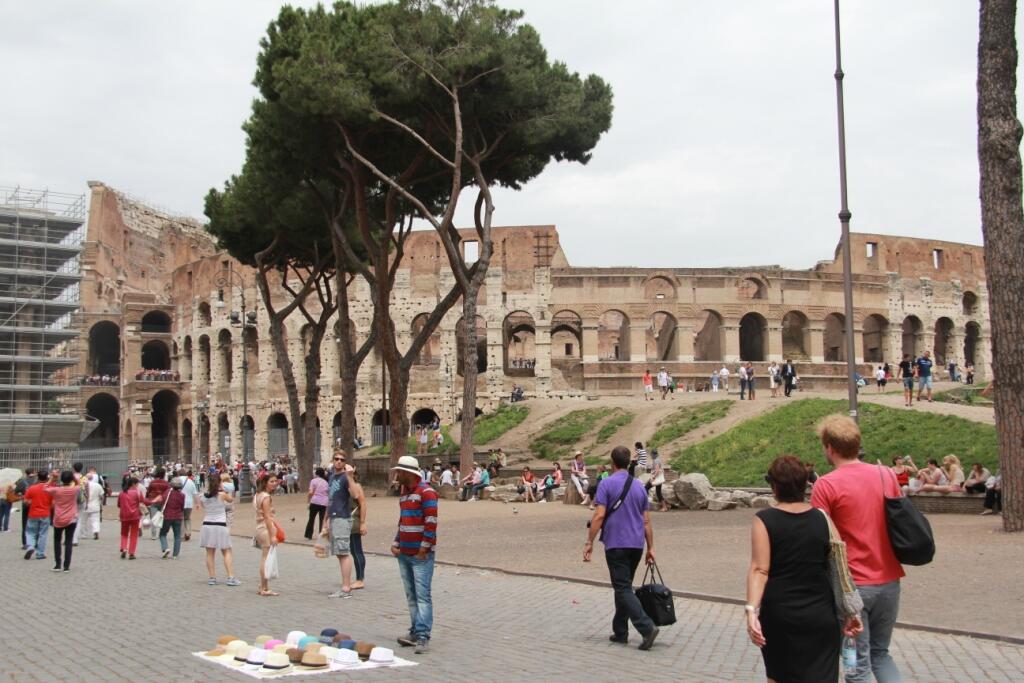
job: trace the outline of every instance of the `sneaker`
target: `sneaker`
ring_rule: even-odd
[[[544,500],[542,497],[542,499],[537,502],[540,503],[545,503],[547,502],[545,498]]]
[[[51,571],[55,572],[59,572],[61,571],[61,567],[59,566],[55,566],[51,568]]]
[[[655,626],[648,634],[644,636],[641,644],[638,649],[643,651],[650,650],[659,633],[659,628]]]
[[[624,644],[628,644],[628,636],[618,636],[614,635],[609,636],[609,641],[613,643]]]
[[[121,559],[125,559],[127,554],[127,551],[125,550],[121,550],[120,553],[120,557]]]
[[[429,653],[429,640],[425,638],[419,638],[416,642],[414,653],[417,654],[425,654]]]
[[[234,577],[229,577],[225,582],[226,586],[231,586],[233,587],[241,585],[241,581]]]
[[[328,598],[334,598],[347,599],[352,597],[351,591],[338,590],[328,595]]]
[[[38,560],[44,560],[46,559],[46,555],[44,554],[39,554],[41,555],[37,555],[36,558]]]
[[[129,560],[135,560],[136,558],[137,557],[133,554],[130,554],[128,557]]]
[[[63,568],[62,572],[63,571],[65,573],[70,572],[70,568],[69,567],[67,568]]]
[[[164,550],[162,554],[162,559],[167,559],[170,555],[171,552],[168,548],[168,550]]]
[[[35,552],[35,550],[30,548],[25,552],[24,557],[25,560],[31,560]]]
[[[994,514],[994,510],[990,509],[985,509],[979,514],[982,515],[989,515]]]
[[[216,578],[209,578],[208,581],[208,585],[213,586],[218,585],[218,582]]]
[[[399,645],[406,647],[413,647],[417,645],[417,640],[414,635],[410,633],[411,634],[400,636],[396,639]]]

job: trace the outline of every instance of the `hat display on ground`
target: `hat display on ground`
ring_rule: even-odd
[[[365,661],[369,656],[374,647],[376,647],[374,643],[366,641],[358,641],[356,644],[355,649],[360,658]]]
[[[297,646],[299,641],[300,640],[307,635],[305,631],[292,631],[288,633],[286,639],[286,643],[293,646]]]
[[[246,644],[245,646],[239,647],[235,651],[232,663],[235,666],[242,667],[247,663],[252,647]]]
[[[254,641],[254,645],[260,647],[264,647],[265,643],[273,639],[273,636],[267,635],[258,635]]]
[[[374,647],[370,653],[369,658],[370,662],[378,664],[390,664],[394,663],[395,659],[393,650],[383,647]]]
[[[286,654],[272,651],[267,654],[266,660],[260,670],[260,673],[269,676],[280,674],[291,671],[291,662]]]
[[[325,656],[329,661],[333,659],[334,655],[338,652],[338,648],[330,646],[324,645],[317,651],[321,654]]]
[[[314,669],[327,667],[328,663],[327,658],[321,654],[316,652],[305,652],[300,663],[300,667]]]
[[[360,662],[358,655],[353,649],[338,649],[334,655],[332,660],[334,664],[348,667],[358,665]]]
[[[223,657],[226,653],[226,647],[222,645],[219,645],[211,650],[204,653],[204,656],[216,658]]]
[[[268,650],[274,650],[277,646],[285,644],[285,642],[279,639],[272,639],[264,642],[264,648]]]
[[[217,657],[219,660],[226,663],[233,664],[236,656],[240,650],[243,650],[249,646],[245,641],[239,640],[233,640],[224,649],[224,654]]]
[[[301,649],[296,647],[287,650],[287,655],[291,663],[296,664],[300,663],[305,652]]]
[[[254,647],[249,652],[244,668],[251,670],[256,670],[262,667],[267,658],[267,652],[264,648]]]
[[[319,642],[317,637],[312,636],[305,636],[299,640],[297,646],[301,649],[306,649],[310,645]]]
[[[290,648],[290,646],[284,643],[276,645],[272,648],[272,652],[277,653],[283,654],[287,654],[287,652]]]
[[[232,642],[232,641],[239,640],[238,636],[230,635],[219,636],[217,643],[218,645],[225,646]]]
[[[313,652],[315,653],[320,651],[325,645],[321,642],[317,642],[311,643],[304,648],[306,652]]]
[[[333,638],[333,644],[336,648],[340,646],[338,644],[344,641],[352,640],[351,635],[344,633],[337,633]]]
[[[322,641],[325,638],[332,639],[338,634],[338,630],[331,628],[324,628],[320,633],[320,637]]]
[[[337,647],[341,649],[348,649],[354,651],[356,647],[356,641],[351,639],[347,639],[338,642]]]

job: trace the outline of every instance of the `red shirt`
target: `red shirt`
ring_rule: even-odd
[[[30,503],[29,512],[29,518],[49,518],[52,502],[52,497],[46,492],[46,488],[51,485],[46,482],[38,482],[27,489],[24,500]]]
[[[398,530],[394,540],[402,554],[415,555],[422,549],[432,553],[437,543],[437,520],[438,500],[436,492],[426,483],[421,481],[412,491],[403,490],[400,500],[400,517]]]
[[[884,511],[883,488],[886,496],[894,497],[902,494],[890,469],[856,461],[837,467],[834,471],[819,478],[813,488],[810,504],[827,512],[832,518],[842,539],[846,543],[849,567],[855,583],[859,585],[880,585],[901,579],[904,572],[892,549]]]
[[[65,528],[77,520],[78,514],[77,501],[80,490],[78,486],[62,486],[50,486],[45,491],[55,502],[53,522],[54,528]]]

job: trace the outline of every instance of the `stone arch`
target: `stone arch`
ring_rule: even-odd
[[[871,314],[866,317],[863,323],[863,335],[864,363],[882,363],[892,356],[889,347],[889,321],[883,316],[879,314]]]
[[[962,312],[965,317],[971,318],[976,317],[979,300],[977,294],[971,291],[964,291],[962,298]]]
[[[289,448],[289,426],[287,417],[278,411],[270,414],[266,422],[268,439],[268,455],[274,456],[287,455]]]
[[[332,430],[333,442],[335,446],[345,447],[340,441],[342,434],[342,411],[337,411],[332,418]]]
[[[764,282],[759,278],[750,276],[742,279],[737,286],[737,298],[740,300],[760,300],[767,298],[767,288]]]
[[[484,373],[487,369],[487,331],[485,319],[478,315],[476,318],[476,331],[477,339],[476,343],[477,359],[477,369],[478,373]],[[460,319],[456,325],[457,374],[462,376],[465,362],[465,323],[464,319]]]
[[[200,375],[198,379],[203,382],[209,383],[211,375],[211,347],[209,335],[204,334],[199,337],[198,343],[200,358]]]
[[[141,331],[144,333],[171,333],[171,318],[167,313],[157,310],[146,312],[142,317],[141,322]]]
[[[508,314],[503,323],[503,370],[506,375],[519,376],[535,376],[536,346],[536,331],[534,317],[527,312],[519,310]]]
[[[208,302],[203,301],[199,303],[197,309],[198,321],[200,327],[208,327],[212,325],[212,315],[211,308]]]
[[[160,340],[150,340],[143,345],[141,349],[141,365],[144,370],[171,370],[170,353],[167,344]]]
[[[964,350],[964,364],[976,365],[979,359],[977,356],[978,350],[978,345],[981,339],[981,329],[979,324],[974,321],[969,321],[965,327]]]
[[[217,446],[216,450],[220,452],[225,461],[229,461],[231,457],[231,447],[230,422],[227,412],[221,411],[217,417]]]
[[[809,358],[810,336],[808,317],[802,312],[795,309],[786,313],[782,319],[782,342],[783,356],[787,359],[798,359],[805,360]]]
[[[436,326],[421,349],[417,359],[417,364],[422,365],[439,365],[441,356],[441,339],[439,330]],[[425,326],[429,317],[429,313],[421,313],[414,317],[410,327],[412,338],[414,338],[421,333]]]
[[[844,334],[845,330],[845,315],[833,312],[825,316],[824,321],[823,346],[823,357],[825,362],[846,362],[846,347]]]
[[[551,346],[552,360],[578,360],[582,358],[583,337],[582,332],[582,318],[572,310],[563,310],[556,313],[551,319]]]
[[[721,331],[723,321],[721,316],[716,310],[704,309],[698,316],[696,327],[697,331],[694,336],[694,355],[696,361],[723,361],[723,341]]]
[[[411,427],[423,426],[427,426],[431,424],[436,420],[439,420],[439,416],[437,412],[431,408],[427,407],[428,408],[420,408],[412,414],[410,423]]]
[[[233,378],[233,344],[231,331],[227,329],[221,329],[218,334],[218,349],[223,370],[223,375],[222,379],[224,383],[231,383]]]
[[[645,300],[654,301],[675,300],[677,296],[675,284],[669,278],[661,275],[656,275],[647,279],[644,283],[644,296]]]
[[[194,451],[193,450],[193,428],[192,421],[186,418],[182,420],[181,428],[182,448],[182,454],[186,459],[187,462],[193,462]]]
[[[179,362],[181,378],[186,381],[191,381],[193,378],[193,346],[191,336],[186,336],[183,341],[183,351],[182,358]]]
[[[756,362],[764,361],[766,356],[767,326],[767,321],[761,314],[754,312],[749,312],[740,319],[739,330],[739,344],[741,360]]]
[[[86,403],[86,414],[99,421],[99,424],[82,445],[87,448],[110,448],[119,446],[120,412],[119,400],[107,392],[100,392],[91,396]]]
[[[924,350],[919,348],[923,327],[921,320],[917,316],[911,315],[905,318],[902,324],[902,353],[908,355],[912,358],[918,358],[919,352]]]
[[[178,411],[180,400],[178,394],[170,390],[165,389],[155,394],[151,401],[151,431],[152,453],[154,463],[159,463],[177,455],[178,423]]]
[[[630,322],[628,316],[620,310],[611,309],[602,313],[598,320],[598,357],[602,360],[630,360]]]
[[[255,452],[255,426],[254,419],[249,415],[244,415],[241,419],[240,423],[242,436],[242,446],[241,457],[245,460],[252,460]]]
[[[935,321],[934,330],[934,360],[937,365],[946,365],[951,358],[950,351],[955,357],[955,351],[952,347],[955,326],[952,320],[947,317],[940,317]]]
[[[657,311],[651,317],[645,334],[646,358],[650,361],[675,361],[678,357],[678,338],[677,334],[678,320],[671,314],[664,311]]]
[[[120,376],[121,350],[120,329],[118,325],[110,321],[99,321],[90,328],[88,337],[89,347],[89,359],[88,364],[89,372],[98,375]]]

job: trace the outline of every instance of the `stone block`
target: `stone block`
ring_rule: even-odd
[[[753,508],[767,508],[772,507],[776,504],[774,498],[770,496],[755,496],[749,505]]]
[[[718,511],[734,509],[739,505],[736,501],[719,499],[718,498],[708,501],[707,508],[710,511]]]
[[[731,492],[731,499],[740,505],[746,507],[750,507],[753,500],[756,496],[750,492],[739,490],[735,490]]]
[[[691,473],[682,476],[673,483],[674,492],[681,504],[691,510],[705,509],[709,501],[713,498],[714,490],[706,476],[700,473]]]

